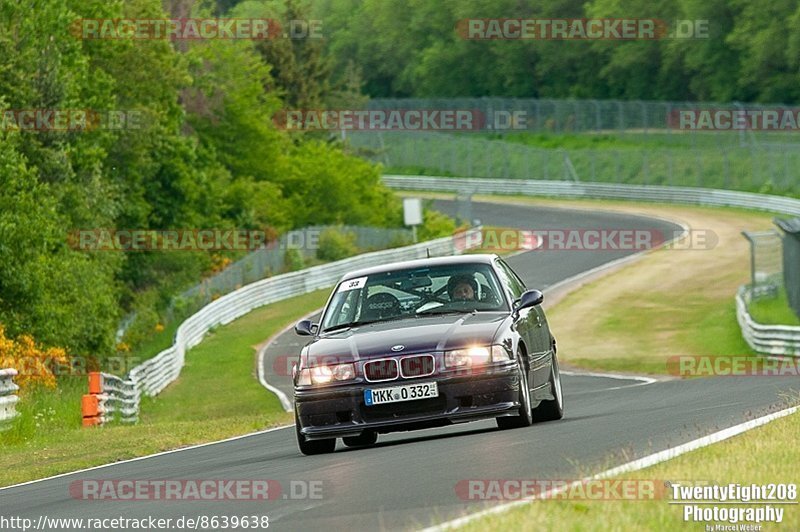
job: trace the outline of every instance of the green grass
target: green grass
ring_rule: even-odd
[[[648,480],[661,487],[664,481],[679,482],[686,484],[710,482],[719,485],[738,483],[742,485],[781,483],[796,483],[800,475],[800,463],[796,458],[796,443],[800,437],[800,414],[796,413],[772,422],[765,426],[708,447],[697,450],[644,470],[620,475],[614,478]],[[653,500],[540,500],[525,504],[504,513],[495,514],[474,521],[461,528],[468,531],[547,530],[602,531],[654,530],[704,530],[704,523],[683,522],[682,506],[669,504],[670,493]],[[765,523],[762,530],[800,530],[800,512],[796,505],[781,505],[785,510],[781,524]],[[578,466],[572,478],[581,478],[596,471],[588,471]]]
[[[781,288],[778,293],[777,297],[765,297],[755,300],[750,303],[748,308],[754,320],[762,324],[786,325],[793,326],[800,326],[800,319],[793,311],[789,305],[785,289]]]
[[[172,345],[174,340],[175,335],[180,324],[184,320],[175,320],[166,325],[163,331],[154,333],[142,341],[129,352],[127,358],[132,362],[127,369],[139,364],[155,356]]]
[[[741,135],[739,131],[728,132],[698,131],[691,133],[666,129],[647,129],[649,130],[614,131],[588,131],[577,133],[554,133],[526,132],[522,131],[503,133],[461,133],[457,136],[483,138],[527,145],[535,147],[553,149],[613,149],[636,148],[670,148],[716,150],[721,147],[738,148],[742,140],[752,141],[751,134]],[[800,143],[800,134],[787,132],[774,133],[758,132],[758,142]]]
[[[694,136],[677,132],[651,131],[646,134],[595,132],[564,134],[518,132],[482,134],[475,135],[483,138],[520,144],[534,147],[550,149],[609,149],[674,147],[691,148],[696,146],[707,147],[715,147],[719,145],[718,140],[712,135],[701,133]],[[738,135],[725,142],[730,145],[738,145]]]
[[[722,146],[700,134],[692,146],[690,135],[674,134],[627,135],[589,134],[548,135],[521,133],[510,133],[506,135],[458,135],[430,134],[385,135],[385,151],[374,157],[386,166],[385,173],[520,179],[574,180],[565,159],[566,155],[580,181],[719,188],[800,196],[800,185],[793,172],[800,164],[800,149],[742,148],[733,143]]]
[[[569,363],[588,369],[658,375],[666,373],[665,361],[672,355],[664,349],[664,342],[654,335],[654,331],[667,328],[676,335],[669,343],[683,346],[695,356],[746,355],[753,353],[742,337],[735,313],[735,303],[727,301],[723,302],[695,295],[692,303],[685,306],[672,305],[668,298],[659,298],[648,295],[648,303],[652,299],[661,299],[660,305],[643,312],[635,306],[628,307],[611,305],[595,340],[602,342],[602,338],[624,337],[628,349],[627,356],[594,358],[568,358]]]
[[[0,433],[0,487],[88,467],[195,444],[222,439],[291,422],[291,414],[284,412],[277,398],[261,386],[256,378],[255,345],[308,312],[323,305],[330,290],[324,289],[260,308],[233,322],[217,329],[187,354],[185,366],[179,379],[157,397],[143,399],[139,424],[132,426],[117,424],[87,429],[81,427],[80,398],[86,391],[87,379],[74,377],[62,379],[57,390],[37,390],[23,395],[19,404],[20,415],[6,432]]]

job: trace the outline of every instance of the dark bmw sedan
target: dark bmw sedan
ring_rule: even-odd
[[[537,290],[528,290],[513,270],[497,255],[468,255],[403,262],[351,272],[334,288],[317,325],[306,319],[296,324],[295,333],[314,337],[302,350],[294,375],[296,429],[299,448],[304,455],[332,452],[340,436],[347,447],[374,445],[379,433],[420,429],[495,417],[500,428],[527,427],[535,421],[555,420],[563,417],[563,400],[555,343],[541,305],[544,296]]]

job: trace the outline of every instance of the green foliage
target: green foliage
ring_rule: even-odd
[[[272,116],[287,105],[319,105],[329,97],[359,98],[359,69],[350,64],[345,81],[334,81],[320,40],[259,42],[242,40],[175,41],[164,40],[80,39],[70,32],[76,19],[101,19],[185,17],[185,3],[138,0],[108,2],[104,0],[0,0],[0,111],[28,109],[138,112],[141,128],[70,131],[0,131],[0,319],[11,336],[28,333],[44,346],[62,346],[72,353],[102,358],[114,354],[114,336],[119,317],[135,309],[138,317],[125,339],[133,344],[145,341],[175,294],[211,272],[215,264],[208,252],[90,252],[71,249],[67,233],[83,229],[252,229],[279,231],[316,223],[344,223],[389,226],[400,225],[399,203],[380,182],[377,167],[342,152],[341,146],[305,137],[293,137],[273,126]],[[232,7],[230,15],[307,18],[308,5],[288,0],[229,1],[216,5],[218,15]],[[213,16],[208,3],[196,3],[191,16]],[[287,267],[300,267],[298,257],[288,256]]]
[[[328,52],[332,57],[335,72],[343,72],[350,62],[362,69],[364,90],[373,97],[426,97],[491,96],[557,98],[599,98],[727,101],[796,102],[800,97],[800,34],[794,30],[800,23],[800,7],[795,1],[783,0],[765,4],[756,0],[540,0],[410,0],[401,5],[381,0],[325,0],[314,3],[314,14],[324,20],[329,31]],[[456,29],[457,21],[478,18],[655,18],[665,21],[672,31],[677,20],[708,21],[708,38],[670,38],[626,41],[614,40],[579,41],[549,40],[467,40]]]
[[[402,221],[402,207],[391,192],[380,183],[380,171],[376,166],[363,160],[345,155],[338,146],[311,140],[292,150],[282,173],[285,195],[293,207],[293,215],[296,226],[341,224],[381,226],[400,226]]]
[[[304,260],[302,254],[298,249],[293,248],[289,248],[285,250],[284,261],[284,266],[287,271],[295,271],[305,268]]]
[[[427,208],[423,211],[423,222],[418,229],[418,239],[421,241],[450,236],[454,234],[456,226],[455,221],[450,217],[440,212]]]
[[[318,243],[317,256],[320,260],[327,261],[337,261],[357,254],[359,250],[356,244],[356,237],[353,233],[334,228],[330,228],[320,232]]]

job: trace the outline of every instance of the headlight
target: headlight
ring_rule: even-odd
[[[298,380],[298,385],[321,384],[327,384],[331,382],[340,382],[354,379],[356,377],[354,364],[350,363],[328,366],[317,366],[300,371],[300,376]]]
[[[496,345],[490,346],[476,346],[468,348],[446,351],[444,354],[444,363],[446,368],[461,368],[478,366],[497,361],[510,360],[510,355],[503,346]]]
[[[512,359],[511,354],[504,346],[500,345],[492,345],[491,348],[492,361],[496,362],[499,361],[507,361]]]

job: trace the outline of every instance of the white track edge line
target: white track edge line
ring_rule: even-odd
[[[190,450],[233,441],[253,436],[260,435],[292,427],[295,425],[283,425],[280,426],[236,436],[224,439],[160,452],[152,454],[86,468],[42,478],[11,485],[10,486],[0,487],[0,491],[16,488],[50,480],[95,470],[107,468],[148,459]]]
[[[651,384],[658,381],[658,379],[636,375],[625,375],[609,373],[587,372],[562,370],[560,373],[564,375],[575,376],[579,376],[596,377],[623,380],[634,380],[641,381],[646,384]]]
[[[100,465],[38,479],[8,486],[0,487],[0,491],[6,490],[89,471],[110,467],[179,452],[236,440],[291,427],[291,424],[224,439],[161,452],[125,460]],[[290,324],[277,333],[273,334],[258,353],[257,360],[257,371],[259,382],[267,389],[276,394],[283,407],[287,411],[291,411],[292,407],[288,397],[281,391],[268,383],[264,375],[263,360],[265,350],[274,339],[292,328],[295,324]],[[649,250],[645,250],[581,273],[557,283],[546,289],[551,290],[590,274],[612,266],[631,258],[641,256]],[[689,228],[685,224],[656,216],[651,218],[661,219],[683,227],[684,233],[670,241],[664,243],[660,248],[688,234]],[[320,307],[300,319],[305,319],[325,308]],[[519,250],[523,253],[531,250]],[[643,217],[650,217],[647,215],[639,215]],[[504,202],[496,202],[502,205]]]
[[[258,379],[261,385],[276,395],[285,411],[289,412],[293,411],[293,406],[287,395],[277,388],[269,384],[266,378],[264,370],[264,358],[267,348],[280,336],[291,330],[296,323],[291,323],[275,333],[267,339],[261,349],[259,349],[257,356],[257,371]],[[321,311],[323,307],[321,307],[312,311],[301,317],[298,321],[309,318],[316,313]]]
[[[714,444],[766,424],[777,419],[793,414],[799,410],[800,406],[794,406],[728,428],[674,447],[641,458],[607,470],[592,476],[573,482],[568,486],[550,490],[541,495],[539,499],[547,499],[553,495],[569,489],[587,481],[606,478],[622,473],[637,471],[669,460],[689,452]],[[515,507],[527,504],[538,498],[531,497],[509,503],[498,505],[488,509],[477,512],[434,526],[426,528],[421,532],[438,532],[459,527],[482,517],[505,512]]]

